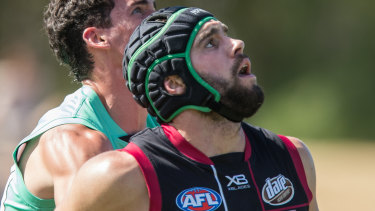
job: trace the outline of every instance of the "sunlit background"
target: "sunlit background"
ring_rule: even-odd
[[[173,5],[180,5],[200,7],[212,12],[220,20],[229,25],[229,36],[244,40],[246,45],[245,52],[251,58],[252,68],[265,92],[266,98],[265,103],[258,113],[248,121],[252,124],[267,128],[277,133],[299,137],[308,144],[315,160],[317,172],[318,200],[321,210],[375,210],[372,206],[375,196],[371,191],[375,189],[375,138],[374,83],[375,27],[375,1],[369,0],[317,0],[313,1],[289,0],[254,1],[247,0],[157,0],[158,8]],[[0,155],[0,183],[1,189],[5,185],[11,163],[11,152],[18,142],[33,129],[42,114],[62,101],[64,96],[79,87],[68,74],[67,69],[59,65],[49,49],[42,23],[42,13],[49,0],[2,0],[0,11],[0,133],[1,140]]]

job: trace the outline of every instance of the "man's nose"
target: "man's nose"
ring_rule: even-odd
[[[243,41],[242,40],[234,39],[233,39],[231,40],[232,44],[232,49],[231,53],[232,55],[230,56],[234,56],[238,54],[243,54],[245,45]]]

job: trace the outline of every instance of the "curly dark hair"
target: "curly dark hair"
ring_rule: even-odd
[[[82,34],[85,28],[92,26],[94,27],[107,28],[112,26],[110,14],[115,5],[114,0],[51,0],[44,13],[44,17],[45,29],[49,38],[49,45],[60,62],[71,67],[71,72],[77,81],[81,82],[83,80],[88,79],[93,68],[93,64],[92,55],[87,50],[86,44],[82,38]]]

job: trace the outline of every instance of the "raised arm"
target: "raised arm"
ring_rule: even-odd
[[[124,152],[114,151],[104,153],[93,158],[83,165],[73,182],[70,190],[61,204],[57,206],[57,211],[68,210],[73,211],[77,210],[84,211],[104,211],[102,210],[110,211],[114,210],[147,211],[149,206],[148,191],[141,171],[135,159],[130,155]]]
[[[293,137],[288,137],[296,147],[298,151],[302,161],[306,175],[308,185],[313,195],[312,202],[311,200],[309,211],[319,211],[316,196],[316,177],[315,168],[312,156],[308,148],[302,141],[297,138]]]

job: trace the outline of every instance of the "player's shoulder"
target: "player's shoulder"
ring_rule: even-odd
[[[124,204],[128,204],[137,199],[138,196],[147,194],[147,187],[141,170],[135,158],[126,152],[120,151],[109,151],[98,155],[87,161],[80,170],[76,179],[80,183],[82,187],[91,187],[92,191],[95,191],[99,194],[112,199],[110,200],[122,200]],[[122,198],[126,195],[126,199]]]
[[[287,137],[293,144],[296,148],[298,152],[300,157],[306,174],[309,184],[310,184],[315,186],[315,167],[312,155],[307,145],[302,141],[299,138],[288,136]]]
[[[75,136],[75,138],[98,138],[102,139],[106,137],[105,136],[102,132],[92,129],[89,128],[84,125],[80,124],[64,124],[53,128],[52,128],[44,133],[46,134],[53,137],[64,136]]]
[[[301,157],[301,158],[306,157],[311,157],[311,153],[307,145],[300,139],[299,138],[290,136],[286,136],[293,144],[295,146],[299,153]]]
[[[82,125],[76,124],[68,124],[66,125],[62,125],[51,129],[40,136],[37,147],[40,161],[44,163],[50,171],[63,173],[64,174],[68,172],[75,171],[85,162],[96,155],[112,149],[112,145],[106,136],[102,133],[88,128]]]
[[[316,176],[315,167],[312,155],[308,147],[303,141],[298,138],[294,137],[288,136],[287,137],[293,144],[296,148],[298,152],[302,162],[308,184],[309,187],[313,195],[313,198],[311,203],[310,204],[310,210],[319,210],[318,207],[316,199]]]
[[[94,157],[87,161],[80,169],[74,180],[69,193],[65,200],[57,210],[75,210],[72,208],[84,207],[84,210],[121,210],[125,207],[129,208],[129,210],[144,210],[142,209],[137,209],[136,207],[148,205],[148,193],[146,184],[142,173],[136,160],[128,153],[121,151],[108,151]],[[83,194],[86,200],[78,200]]]
[[[45,146],[49,148],[53,148],[57,147],[62,150],[65,148],[71,148],[80,151],[86,151],[89,153],[93,153],[97,154],[111,149],[111,145],[108,139],[102,132],[95,130],[89,128],[83,125],[79,124],[65,124],[53,128],[49,130],[42,134],[39,141],[41,146]]]
[[[113,176],[125,179],[128,177],[132,177],[132,175],[136,175],[138,170],[140,169],[136,160],[133,156],[126,152],[115,150],[105,152],[94,157],[89,160],[85,163],[83,167],[83,171],[86,171],[87,175],[93,174],[98,175],[102,174],[104,176],[110,174]]]

